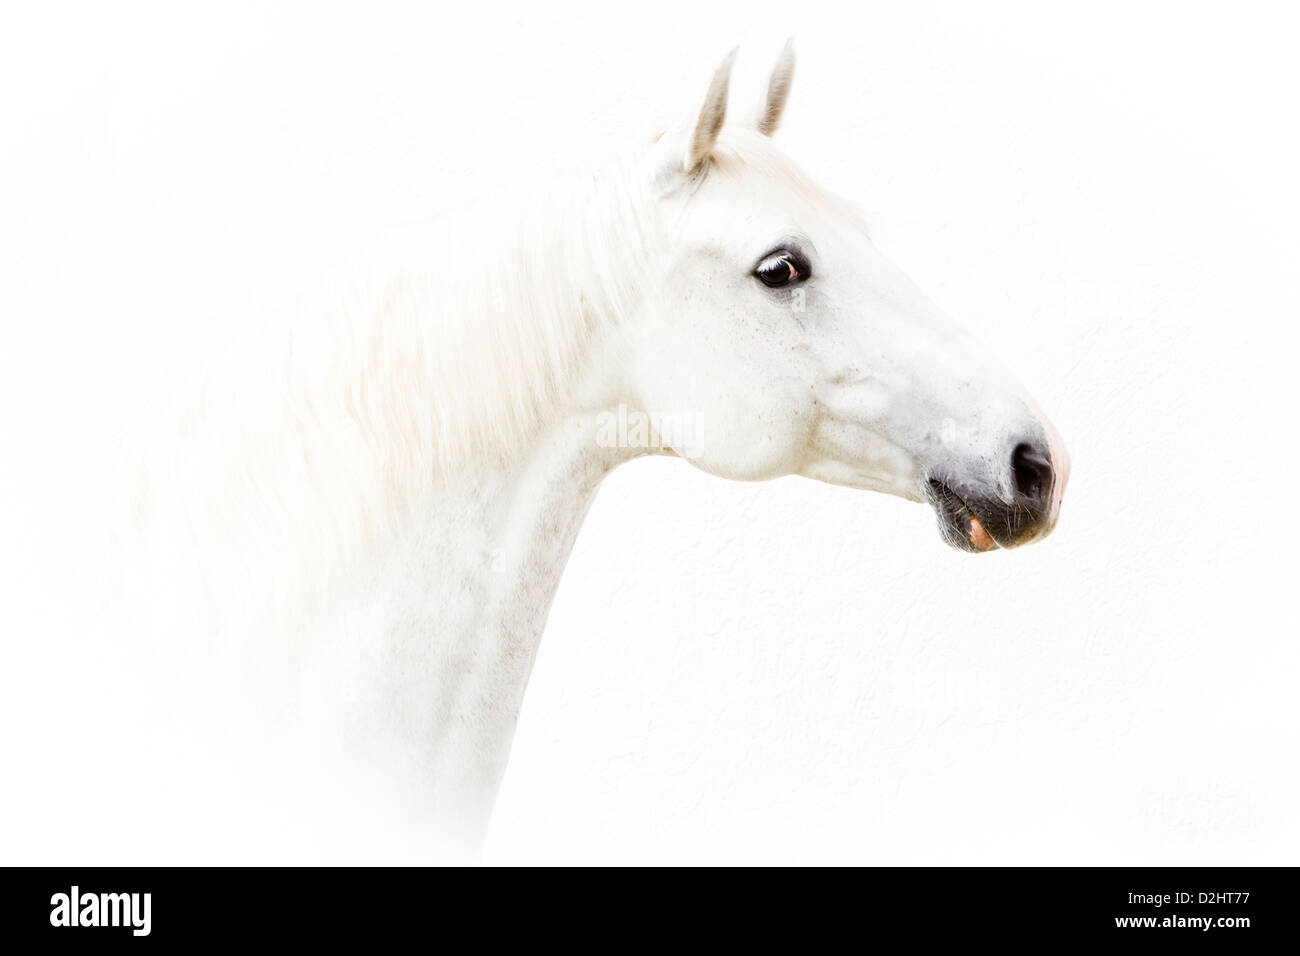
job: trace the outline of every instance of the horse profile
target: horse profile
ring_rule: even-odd
[[[929,503],[947,544],[976,553],[1040,540],[1056,523],[1070,465],[1058,433],[1014,379],[880,254],[855,211],[814,184],[774,143],[795,67],[789,44],[775,68],[756,120],[727,121],[731,55],[714,74],[698,113],[640,149],[546,192],[496,200],[390,239],[225,373],[210,380],[156,441],[130,490],[120,581],[131,629],[242,649],[239,667],[282,677],[281,712],[314,729],[317,744],[361,754],[410,784],[428,813],[472,834],[483,831],[503,773],[525,687],[567,556],[602,479],[619,465],[646,454],[675,455],[712,474],[745,481],[795,475]]]

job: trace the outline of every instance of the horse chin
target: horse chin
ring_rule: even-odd
[[[947,484],[932,478],[928,483],[928,498],[938,517],[941,535],[947,544],[957,549],[971,553],[981,553],[997,550],[999,546],[970,505]]]

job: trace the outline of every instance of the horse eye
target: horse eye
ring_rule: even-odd
[[[764,284],[770,287],[782,287],[806,276],[806,269],[801,270],[802,263],[797,263],[793,254],[786,251],[782,251],[769,256],[760,262],[754,273]]]

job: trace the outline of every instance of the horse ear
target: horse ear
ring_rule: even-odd
[[[778,128],[788,97],[794,73],[795,60],[793,36],[787,40],[775,65],[769,81],[765,103],[756,123],[759,133],[771,137]]]
[[[725,121],[729,89],[730,76],[738,49],[733,49],[724,59],[715,72],[699,114],[685,159],[684,165],[686,173],[693,173],[699,170],[707,161]]]

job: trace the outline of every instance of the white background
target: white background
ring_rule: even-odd
[[[666,459],[634,462],[607,481],[580,537],[551,615],[488,845],[488,861],[816,861],[906,863],[1293,863],[1300,848],[1294,539],[1298,193],[1296,23],[1282,5],[914,3],[592,4],[386,4],[10,5],[0,40],[0,373],[3,578],[22,613],[3,640],[31,641],[65,596],[49,572],[81,551],[88,495],[121,431],[311,285],[331,263],[387,226],[422,219],[496,183],[580,165],[645,138],[695,105],[717,60],[743,39],[732,108],[748,111],[785,34],[796,35],[800,65],[781,140],[813,176],[866,209],[878,242],[931,296],[999,350],[1062,430],[1075,462],[1060,528],[1045,544],[975,557],[942,546],[929,509],[795,479],[760,485],[728,484]],[[17,719],[9,734],[40,734]]]

